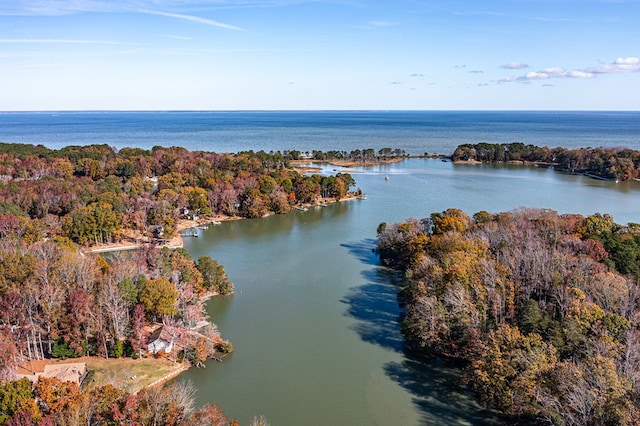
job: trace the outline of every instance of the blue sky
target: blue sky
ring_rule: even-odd
[[[0,110],[281,110],[354,109],[465,110],[640,110],[640,0],[303,0],[0,0]]]

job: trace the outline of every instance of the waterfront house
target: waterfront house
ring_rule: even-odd
[[[74,383],[80,386],[88,373],[86,363],[47,363],[47,361],[33,361],[20,366],[17,372],[17,378],[26,377],[33,382],[37,381],[40,377],[49,378],[57,378],[64,382],[66,381]]]
[[[166,327],[160,326],[150,335],[147,341],[147,350],[152,353],[156,354],[161,351],[166,353],[170,353],[173,349],[175,341],[174,336],[168,331]]]

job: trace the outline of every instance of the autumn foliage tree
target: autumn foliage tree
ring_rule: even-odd
[[[203,278],[202,286],[204,290],[225,295],[230,294],[233,290],[233,285],[229,280],[223,266],[221,265],[215,260],[208,256],[203,256],[198,258],[197,267]]]
[[[640,235],[633,226],[617,225],[609,215],[596,214],[585,218],[578,215],[560,215],[553,211],[528,209],[496,214],[479,212],[471,217],[456,209],[449,209],[421,220],[410,219],[400,224],[381,224],[378,229],[378,248],[382,261],[391,266],[405,270],[408,280],[399,297],[405,309],[402,327],[408,346],[423,354],[451,357],[468,362],[465,378],[486,404],[526,422],[576,425],[599,424],[633,424],[640,407],[638,383],[640,363],[637,328],[640,324],[640,277]]]
[[[232,286],[222,265],[207,256],[196,263],[186,251],[146,247],[134,253],[123,253],[110,257],[108,263],[101,255],[80,254],[69,240],[28,243],[21,241],[0,240],[0,265],[12,279],[0,287],[0,348],[4,352],[0,364],[0,380],[11,380],[20,361],[41,359],[50,357],[65,358],[87,355],[97,355],[105,357],[137,356],[146,346],[145,326],[154,321],[164,321],[179,329],[188,329],[208,323],[208,317],[204,308],[203,298],[217,292],[224,293],[231,291]],[[206,273],[206,284],[200,269]],[[207,337],[213,339],[217,331]]]
[[[229,419],[218,405],[207,404],[196,410],[194,406],[194,387],[188,382],[179,382],[171,385],[146,388],[135,394],[129,394],[110,385],[106,385],[82,391],[78,390],[77,385],[55,379],[40,379],[33,387],[27,378],[0,385],[0,426],[32,426],[83,425],[90,426],[113,425],[146,425],[201,426],[205,425],[222,426],[238,425],[237,421]]]
[[[453,161],[467,161],[472,160],[484,162],[497,162],[524,161],[554,165],[558,169],[575,173],[583,173],[605,179],[624,181],[640,177],[640,151],[623,148],[587,148],[569,149],[558,147],[554,148],[542,147],[516,142],[503,144],[482,143],[474,144],[464,144],[457,147],[452,156]]]
[[[193,152],[177,147],[151,149],[125,148],[117,151],[106,145],[73,146],[55,150],[27,145],[0,143],[0,173],[3,177],[0,187],[0,237],[13,237],[33,242],[62,235],[81,245],[92,245],[118,242],[123,238],[153,237],[153,229],[162,228],[165,236],[175,233],[178,220],[184,217],[205,217],[219,214],[247,217],[260,217],[270,213],[287,213],[295,204],[312,202],[322,196],[342,199],[355,183],[350,174],[339,173],[335,176],[303,175],[292,169],[287,158],[281,154],[249,151],[236,154],[220,154],[197,151]]]

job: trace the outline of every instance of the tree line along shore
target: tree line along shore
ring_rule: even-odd
[[[463,366],[463,379],[485,404],[501,412],[505,422],[514,424],[595,425],[637,425],[640,404],[640,224],[619,225],[608,215],[599,213],[586,217],[539,209],[524,209],[496,214],[480,211],[471,216],[457,209],[449,209],[419,220],[412,219],[396,224],[381,223],[378,229],[378,250],[384,263],[405,273],[406,285],[398,292],[403,309],[402,331],[409,349],[420,356],[450,358]]]
[[[496,163],[529,164],[546,167],[552,167],[559,171],[586,175],[593,178],[620,182],[640,179],[640,151],[622,147],[604,147],[569,149],[561,147],[552,148],[518,142],[506,143],[492,143],[483,142],[474,144],[460,144],[452,154],[430,154],[426,152],[420,155],[411,155],[400,149],[382,148],[377,153],[372,149],[345,151],[329,151],[325,152],[315,151],[303,153],[296,151],[288,152],[293,164],[303,164],[311,162],[332,164],[341,167],[354,167],[393,163],[409,158],[434,158],[447,159],[457,163]]]
[[[552,148],[527,145],[520,143],[494,144],[490,143],[480,143],[476,144],[466,144],[458,146],[450,158],[456,162],[507,163],[526,163],[553,167],[558,170],[571,173],[578,173],[599,179],[618,181],[638,180],[640,176],[640,151],[620,147],[614,148],[590,148],[568,149],[560,147]]]

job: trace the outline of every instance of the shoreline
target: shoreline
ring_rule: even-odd
[[[104,358],[94,355],[87,355],[75,358],[52,358],[22,363],[19,367],[24,370],[21,374],[34,374],[39,371],[43,371],[46,365],[77,363],[85,363],[88,373],[81,384],[81,389],[90,389],[109,384],[131,394],[135,394],[142,390],[166,383],[192,367],[187,361],[177,362],[164,358],[147,356],[139,358],[124,357],[116,358]]]
[[[160,248],[167,247],[171,249],[184,247],[184,240],[181,233],[188,229],[194,228],[200,226],[206,226],[211,225],[215,222],[219,222],[239,220],[244,218],[217,215],[210,218],[196,220],[180,219],[176,226],[176,235],[168,239],[167,242],[160,244],[156,243],[160,240],[155,240],[148,237],[143,237],[139,241],[129,237],[127,242],[123,242],[103,245],[99,245],[92,247],[80,247],[84,253],[104,253],[118,251],[136,250],[147,244],[157,244]]]
[[[180,219],[176,227],[176,235],[161,247],[168,247],[172,248],[183,247],[184,241],[181,232],[193,228],[200,226],[210,226],[215,222],[242,220],[247,219],[240,217],[233,217],[222,215],[217,215],[212,217],[195,220]],[[193,367],[190,363],[183,361],[178,368],[168,372],[163,376],[130,392],[136,393],[145,388],[150,388],[161,385],[179,376]],[[306,210],[311,207],[364,198],[364,194],[352,192],[340,199],[330,198],[320,198],[311,203],[307,203],[295,206],[292,209]],[[88,251],[88,253],[100,253],[120,251],[133,250],[140,248],[144,242],[142,243],[134,243],[112,244],[106,247],[95,247]],[[210,292],[201,296],[201,300],[206,303],[213,297],[220,296],[215,292]],[[109,358],[104,358],[99,361],[109,363]],[[85,359],[97,359],[97,357],[82,357]],[[132,366],[136,360],[131,359]],[[271,213],[263,217],[269,216],[276,213]],[[118,358],[121,362],[125,358]]]
[[[165,247],[172,249],[184,247],[184,237],[180,234],[186,230],[202,226],[212,226],[214,222],[222,222],[242,220],[246,220],[247,218],[234,216],[216,215],[215,216],[204,218],[197,220],[180,219],[176,226],[176,235],[171,238],[166,242],[158,245],[161,249]],[[81,252],[88,254],[93,253],[107,253],[112,252],[136,250],[147,244],[156,244],[158,240],[154,240],[145,236],[143,241],[137,241],[129,236],[126,242],[80,248]],[[345,197],[338,200],[334,198],[320,198],[311,203],[300,204],[292,207],[292,210],[299,210],[325,204],[332,204],[338,202],[361,198],[364,194],[360,195],[356,193],[349,193]],[[277,213],[270,213],[262,217],[266,217]]]
[[[628,181],[640,181],[640,179],[634,178],[620,181],[620,180],[601,176],[581,170],[568,170],[560,168],[558,163],[544,162],[520,160],[498,161],[490,162],[492,161],[483,161],[472,159],[467,160],[458,160],[452,161],[453,164],[460,165],[482,165],[489,164],[487,165],[498,164],[505,165],[524,166],[546,168],[551,168],[555,172],[564,173],[582,176],[597,180],[618,183]]]
[[[324,160],[306,159],[294,160],[289,161],[293,169],[303,174],[308,173],[316,173],[324,171],[323,167],[309,166],[307,165],[315,164],[328,165],[350,169],[354,167],[371,167],[379,165],[390,164],[401,162],[408,158],[416,158],[421,156],[413,156],[408,155],[389,158],[374,158],[370,160],[342,160],[340,159]]]

